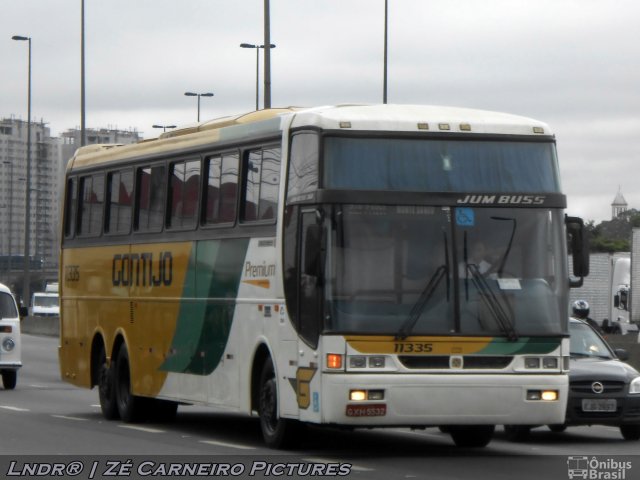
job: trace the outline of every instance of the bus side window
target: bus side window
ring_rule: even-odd
[[[205,164],[205,173],[207,176],[207,180],[203,194],[203,212],[205,224],[234,223],[236,215],[238,175],[239,157],[237,153],[228,153],[223,155],[209,158]]]
[[[85,176],[80,178],[80,186],[78,212],[78,220],[77,229],[79,235],[84,236],[97,236],[101,234],[104,197],[104,176],[100,174]]]
[[[170,163],[170,178],[168,202],[168,226],[176,228],[185,227],[193,227],[196,223],[198,204],[200,177],[200,160],[192,160]]]
[[[64,231],[65,238],[69,238],[73,237],[75,230],[76,218],[75,214],[77,205],[77,180],[75,177],[67,179],[66,196],[64,218],[65,218]]]
[[[245,153],[244,173],[244,190],[242,214],[242,220],[246,222],[272,220],[276,218],[278,195],[280,180],[280,163],[281,151],[279,147],[274,147],[249,151]]]
[[[128,234],[130,230],[133,200],[132,196],[133,190],[133,172],[129,169],[108,173],[107,184],[105,231],[114,234]]]
[[[165,189],[165,169],[164,165],[154,165],[156,166],[144,167],[137,169],[136,188],[136,206],[134,226],[135,230],[141,232],[158,232],[162,230],[163,220]]]

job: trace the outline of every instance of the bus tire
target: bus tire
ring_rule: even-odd
[[[100,405],[102,413],[105,419],[110,420],[116,420],[120,418],[116,397],[114,361],[109,366],[107,363],[106,354],[103,346],[100,346],[100,352],[98,356],[98,388]]]
[[[118,352],[117,357],[115,371],[115,393],[118,412],[120,417],[124,422],[133,423],[143,421],[146,413],[145,398],[133,395],[131,392],[130,369],[130,365],[128,353],[126,346],[122,345]]]
[[[261,430],[265,444],[270,448],[279,449],[289,447],[295,438],[296,422],[292,420],[280,418],[278,415],[278,402],[277,385],[273,363],[271,359],[267,358],[261,373],[259,385],[259,399],[258,410]]]
[[[2,379],[3,385],[6,390],[11,390],[15,389],[17,382],[17,370],[2,370]]]
[[[495,425],[452,425],[447,427],[448,431],[457,447],[468,448],[482,448],[489,444],[492,438],[495,429]]]

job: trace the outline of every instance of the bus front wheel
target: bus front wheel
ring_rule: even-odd
[[[146,399],[142,397],[136,396],[131,393],[130,363],[126,346],[124,344],[118,352],[116,363],[115,390],[117,407],[120,418],[127,423],[132,423],[142,421],[146,410],[144,403]]]
[[[259,399],[258,411],[259,415],[262,434],[266,445],[271,448],[284,448],[292,443],[295,437],[296,421],[280,418],[278,414],[278,402],[277,385],[274,367],[271,359],[267,359],[260,376]]]

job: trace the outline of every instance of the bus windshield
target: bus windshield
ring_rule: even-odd
[[[324,143],[324,189],[344,189],[429,192],[521,192],[555,193],[560,192],[555,145],[550,142],[473,140],[451,140],[403,138],[368,138],[326,137]]]
[[[560,211],[545,209],[489,208],[462,209],[432,206],[341,205],[331,207],[330,224],[326,226],[331,231],[324,273],[328,331],[391,334],[399,336],[444,334],[516,336],[559,334],[567,332],[567,313],[562,301],[567,295],[567,272],[564,263],[563,219]],[[460,222],[455,219],[462,213],[473,216],[473,222]]]

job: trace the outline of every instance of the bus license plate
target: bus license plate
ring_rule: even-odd
[[[616,399],[582,399],[582,410],[585,412],[615,412],[617,408],[617,403]]]
[[[386,416],[386,404],[370,404],[368,405],[347,405],[346,410],[346,416],[351,417],[361,417],[382,416]]]

